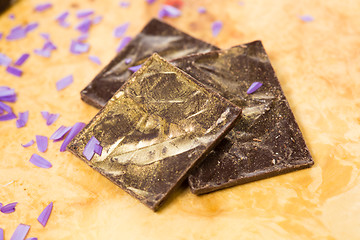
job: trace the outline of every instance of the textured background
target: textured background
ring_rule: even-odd
[[[258,39],[262,40],[315,161],[315,166],[309,169],[228,189],[199,197],[192,195],[184,185],[157,214],[151,211],[68,152],[59,153],[60,143],[50,143],[48,151],[41,155],[53,163],[52,169],[39,169],[28,162],[31,155],[38,152],[35,145],[25,149],[20,144],[27,142],[37,134],[49,136],[61,125],[71,125],[78,121],[88,122],[98,111],[81,101],[79,93],[113,56],[119,41],[112,36],[113,29],[128,20],[131,24],[126,34],[134,36],[160,8],[163,1],[158,0],[151,6],[143,0],[131,0],[130,8],[120,8],[117,1],[53,0],[53,8],[41,13],[33,13],[33,7],[41,1],[23,0],[0,17],[0,31],[6,33],[17,24],[38,21],[40,25],[24,39],[10,42],[0,39],[0,51],[15,59],[25,52],[31,53],[29,60],[21,67],[25,74],[20,78],[7,74],[4,67],[0,67],[0,84],[14,88],[18,94],[18,101],[11,105],[16,113],[29,110],[30,116],[26,127],[17,130],[14,121],[0,122],[0,202],[7,203],[15,201],[19,202],[16,212],[7,215],[0,213],[0,227],[5,229],[5,239],[9,239],[16,226],[20,223],[32,225],[29,236],[41,239],[312,239],[360,239],[360,213],[360,143],[360,80],[360,38],[359,1],[339,1],[245,0],[241,2],[234,0],[208,0],[184,1],[181,17],[165,20],[183,31],[224,48]],[[88,54],[76,55],[69,54],[70,40],[80,35],[73,28],[64,29],[53,20],[56,15],[69,8],[71,13],[69,21],[73,27],[78,22],[74,15],[77,9],[91,8],[104,17],[103,21],[91,28],[89,40],[91,47],[89,53],[99,56],[103,64],[98,66],[88,60]],[[43,42],[39,32],[48,32],[58,48],[49,59],[32,54],[33,50],[42,46]],[[54,208],[47,226],[43,228],[35,219],[50,201],[54,201]],[[43,110],[62,114],[53,126],[46,126],[40,114]],[[74,74],[74,83],[60,92],[56,91],[55,82],[69,74]],[[215,20],[222,20],[225,26],[217,38],[211,36],[211,23]],[[315,18],[313,22],[303,23],[298,16],[309,14]],[[206,6],[208,13],[203,15],[198,14],[197,6]],[[10,13],[15,13],[15,21],[8,18]]]

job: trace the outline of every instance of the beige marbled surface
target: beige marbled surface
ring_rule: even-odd
[[[19,100],[11,105],[16,113],[27,110],[31,113],[26,128],[17,129],[14,121],[0,122],[0,203],[19,202],[15,213],[5,215],[0,213],[0,227],[5,229],[5,239],[9,239],[19,222],[32,226],[28,237],[38,237],[42,239],[311,239],[360,239],[360,176],[359,144],[360,130],[360,81],[359,53],[360,41],[359,1],[336,1],[244,0],[242,6],[235,0],[212,0],[184,1],[183,16],[165,20],[186,32],[224,48],[261,38],[267,51],[315,161],[312,168],[198,197],[191,194],[187,188],[183,188],[157,213],[152,212],[71,154],[59,152],[60,143],[50,143],[48,151],[41,155],[53,163],[52,169],[40,169],[27,162],[31,155],[38,152],[35,145],[24,150],[20,144],[27,142],[37,134],[49,136],[61,125],[71,125],[78,121],[88,122],[98,111],[80,101],[79,92],[114,55],[119,40],[112,36],[113,28],[126,21],[132,22],[127,34],[134,36],[151,17],[155,16],[162,1],[158,0],[154,5],[149,6],[141,0],[132,0],[130,9],[119,8],[118,1],[69,1],[53,1],[55,7],[42,13],[35,13],[31,10],[38,0],[24,0],[0,17],[0,31],[6,33],[18,23],[39,21],[40,26],[25,39],[11,42],[0,40],[0,51],[15,59],[23,52],[31,52],[44,44],[38,33],[48,31],[58,48],[48,60],[32,54],[23,66],[24,74],[20,79],[8,74],[0,67],[0,84],[15,88]],[[94,8],[98,14],[104,15],[104,21],[91,29],[89,41],[91,48],[89,53],[99,56],[103,64],[98,66],[88,60],[88,53],[76,57],[68,52],[70,40],[78,36],[76,30],[60,28],[52,18],[65,9],[71,9],[70,24],[76,25],[75,11],[82,8]],[[35,219],[50,201],[54,201],[54,209],[47,226],[43,228]],[[74,83],[63,91],[56,92],[55,81],[69,74],[74,74]],[[61,115],[57,122],[48,128],[40,114],[43,109]],[[213,20],[224,20],[224,27],[217,39],[211,36],[210,26]],[[316,20],[304,24],[297,16],[310,13]],[[207,6],[208,13],[200,16],[195,9],[201,5]],[[15,20],[8,19],[9,12],[17,15]]]

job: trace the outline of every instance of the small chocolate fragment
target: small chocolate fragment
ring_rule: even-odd
[[[98,108],[102,108],[113,95],[124,83],[130,76],[133,72],[129,70],[129,67],[140,65],[155,52],[167,60],[178,58],[191,54],[208,52],[212,50],[218,50],[218,48],[212,45],[190,36],[187,34],[157,19],[152,19],[136,37],[102,70],[86,88],[81,91],[81,97],[83,101]]]
[[[68,149],[96,170],[153,210],[157,210],[168,196],[187,176],[190,170],[204,158],[229,131],[241,114],[241,109],[217,94],[205,88],[190,76],[155,54],[143,64],[143,65],[114,95],[102,109],[69,145]],[[103,150],[101,156],[95,155],[89,162],[82,154],[86,144],[93,136],[100,141]]]
[[[266,53],[260,41],[256,41],[226,50],[194,55],[175,60],[172,63],[224,97],[243,109],[241,119],[218,146],[209,154],[203,162],[189,177],[189,182],[192,192],[196,194],[202,194],[232,186],[266,178],[313,166],[313,161],[299,128]],[[252,94],[245,93],[253,82],[262,82],[262,86]]]
[[[0,14],[6,11],[10,6],[14,4],[17,0],[0,0]]]

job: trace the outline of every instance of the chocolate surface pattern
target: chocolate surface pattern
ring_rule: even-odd
[[[178,67],[235,104],[243,109],[241,119],[225,138],[208,156],[204,161],[189,177],[189,183],[192,191],[197,194],[201,194],[232,186],[266,178],[312,166],[313,161],[296,121],[261,42],[256,41],[243,45],[234,47],[227,50],[218,51],[202,54],[198,54],[171,61]],[[253,82],[260,82],[264,84],[254,94],[246,94],[247,90]]]
[[[194,81],[191,77],[158,56],[154,54],[109,101],[106,105],[76,137],[67,148],[89,165],[152,209],[156,211],[171,191],[184,180],[191,169],[204,158],[207,153],[223,138],[234,125],[236,120],[241,116],[241,109],[217,94],[204,88],[201,84]],[[103,151],[101,156],[95,155],[90,161],[86,160],[82,154],[84,147],[93,135],[100,141]]]
[[[175,28],[168,24],[156,19],[152,19],[136,37],[123,49],[119,53],[92,81],[86,88],[81,91],[81,97],[83,101],[98,108],[102,107],[124,83],[131,75],[133,73],[128,68],[132,66],[136,66],[141,64],[155,52],[166,59],[169,60],[195,53],[202,53],[217,49],[219,48],[195,38]]]

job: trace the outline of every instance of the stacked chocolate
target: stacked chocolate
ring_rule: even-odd
[[[153,210],[157,210],[174,189],[187,177],[192,193],[201,194],[313,166],[313,161],[287,101],[261,42],[257,41],[223,50],[188,35],[154,18],[95,78],[81,93],[82,100],[96,107],[103,107],[92,120],[74,139],[67,148],[96,170]],[[101,155],[94,155],[89,161],[83,154],[86,145],[94,136],[103,148]],[[251,95],[246,92],[255,81],[263,85]]]

